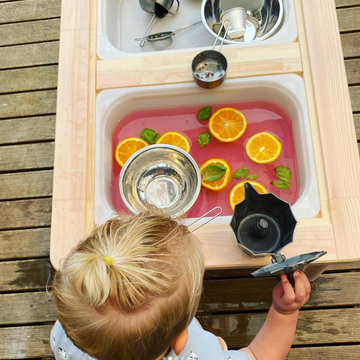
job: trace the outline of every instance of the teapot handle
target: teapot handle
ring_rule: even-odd
[[[179,9],[180,4],[179,0],[176,0],[177,4],[177,7],[175,12],[173,12],[169,10],[168,9],[169,14],[174,15],[176,15]]]

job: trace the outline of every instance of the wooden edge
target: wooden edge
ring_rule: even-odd
[[[86,234],[90,233],[93,228],[95,223],[94,218],[95,178],[95,139],[96,117],[96,76],[97,54],[97,0],[91,0],[90,3],[90,32],[89,55],[89,72],[88,76],[89,82],[88,108],[87,131],[87,155],[86,178],[86,209],[85,228]]]
[[[202,242],[203,249],[205,256],[205,265],[207,270],[225,268],[233,268],[260,267],[271,263],[270,256],[252,257],[243,252],[237,244],[235,236],[230,226],[223,225],[221,226],[210,226],[193,234]],[[287,258],[305,253],[322,250],[327,251],[326,255],[315,263],[318,264],[329,264],[337,261],[337,256],[334,238],[333,228],[331,224],[319,225],[316,221],[313,225],[309,225],[302,227],[298,227],[295,232],[293,243],[280,250]],[[223,259],[226,259],[226,264],[222,263]]]
[[[87,151],[88,88],[89,64],[89,36],[90,2],[86,0],[80,0],[75,2],[71,0],[62,0],[62,15],[60,35],[59,75],[57,95],[57,113],[55,143],[54,172],[50,250],[50,258],[54,267],[58,268],[60,259],[72,249],[77,242],[84,237],[85,230]]]
[[[360,258],[360,219],[358,215],[360,211],[360,166],[357,142],[353,119],[342,49],[334,1],[324,0],[313,1],[309,0],[302,0],[303,15],[309,62],[314,92],[322,151],[324,161],[329,197],[329,202],[327,206],[331,214],[337,248],[338,259],[354,258]]]
[[[196,50],[179,54],[175,53],[107,60],[99,60],[97,66],[97,90],[126,87],[190,82],[194,81],[191,70],[191,64],[193,59],[198,53]],[[242,48],[229,48],[221,50],[228,60],[229,66],[227,78],[235,78],[253,76],[293,73],[302,74],[299,44],[295,43],[281,44]]]
[[[329,202],[328,188],[324,165],[324,161],[321,144],[316,104],[314,96],[314,91],[308,52],[306,35],[305,32],[303,11],[302,7],[301,0],[295,0],[295,9],[297,21],[299,45],[300,45],[301,55],[303,70],[303,77],[305,85],[308,107],[314,154],[317,175],[321,209],[320,213],[324,223],[331,224],[331,214],[328,206]]]

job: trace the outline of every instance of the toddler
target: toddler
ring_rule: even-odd
[[[123,215],[109,221],[99,227],[73,251],[67,257],[55,275],[53,288],[58,318],[51,333],[50,343],[56,359],[81,360],[85,359],[118,360],[187,360],[191,359],[206,360],[280,360],[285,359],[294,337],[298,315],[298,309],[306,303],[309,297],[310,283],[302,272],[295,272],[295,290],[284,276],[273,292],[273,304],[262,328],[248,347],[238,350],[228,351],[224,341],[203,329],[195,318],[201,295],[204,270],[204,260],[200,242],[186,227],[159,210],[155,209],[135,216]]]

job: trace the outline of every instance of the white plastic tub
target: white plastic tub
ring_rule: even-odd
[[[104,59],[119,58],[137,56],[156,52],[148,43],[142,49],[138,42],[133,39],[143,37],[152,16],[142,10],[138,0],[98,0],[98,24],[97,51],[99,58]],[[201,0],[181,0],[178,14],[174,16],[168,15],[162,19],[158,19],[151,33],[163,31],[173,31],[184,25],[193,23],[201,19],[200,12]],[[188,49],[197,49],[201,51],[206,47],[212,46],[214,42],[214,38],[210,35],[202,24],[200,24],[190,29],[182,32],[174,37],[174,42],[169,48],[161,53],[176,52],[181,52]],[[297,31],[295,11],[293,0],[284,0],[284,22],[280,30],[273,36],[263,41],[252,44],[226,45],[227,46],[259,46],[268,44],[287,43],[295,41],[297,37]]]
[[[296,218],[301,219],[311,218],[317,215],[320,210],[319,194],[316,173],[304,83],[301,76],[290,74],[259,77],[254,78],[226,80],[224,84],[216,89],[205,91],[193,83],[107,90],[100,93],[97,98],[96,121],[96,153],[95,176],[95,223],[99,225],[116,214],[112,206],[111,193],[112,139],[112,134],[115,126],[120,118],[131,111],[143,108],[152,108],[202,104],[207,103],[220,103],[243,100],[252,100],[259,99],[268,100],[276,103],[285,109],[293,122],[294,137],[300,183],[299,197],[292,209]],[[216,219],[214,223],[230,224],[230,216],[223,216]]]

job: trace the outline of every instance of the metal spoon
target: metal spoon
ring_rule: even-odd
[[[165,48],[169,47],[173,42],[173,36],[177,35],[180,32],[184,30],[197,25],[201,23],[203,21],[199,20],[197,22],[181,27],[175,31],[171,32],[172,31],[162,32],[161,32],[149,35],[143,38],[137,38],[134,40],[144,42],[148,41],[156,51],[167,49]]]

